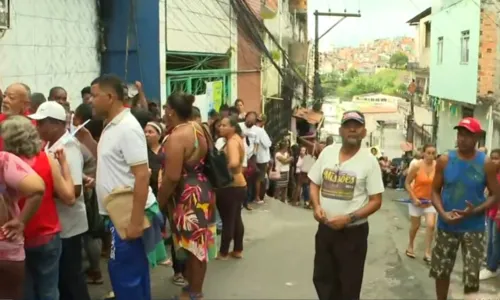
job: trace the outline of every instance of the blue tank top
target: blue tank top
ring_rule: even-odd
[[[448,162],[444,170],[444,182],[441,194],[444,211],[452,211],[453,209],[462,210],[466,208],[466,200],[470,202],[475,206],[479,205],[486,200],[484,193],[486,186],[486,179],[484,167],[486,156],[483,152],[477,152],[475,158],[471,160],[463,160],[458,157],[456,151],[453,150],[448,153]],[[438,228],[445,231],[456,232],[472,232],[485,230],[485,215],[469,216],[459,223],[451,225],[446,223],[438,216]]]

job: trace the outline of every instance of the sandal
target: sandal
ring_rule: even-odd
[[[223,261],[228,260],[229,256],[229,254],[225,255],[223,255],[220,253],[219,253],[216,258],[216,260],[221,260]]]
[[[173,264],[171,259],[166,259],[166,260],[159,263],[160,266],[169,267],[173,266],[171,265]]]
[[[102,299],[107,300],[112,300],[116,299],[116,297],[113,291],[110,292]]]
[[[172,283],[175,285],[184,287],[188,285],[188,284],[185,278],[181,274],[177,274],[172,277]]]
[[[102,275],[100,271],[94,271],[88,270],[86,273],[87,280],[87,284],[92,285],[100,285],[104,283],[104,281]]]
[[[405,251],[406,256],[413,259],[416,258],[416,257],[414,253],[409,251],[410,250],[406,250],[406,253]]]
[[[426,263],[430,264],[431,262],[431,257],[425,256],[424,255],[423,259]]]
[[[229,254],[229,255],[234,258],[237,259],[242,259],[243,257],[242,252],[240,252],[234,251]]]

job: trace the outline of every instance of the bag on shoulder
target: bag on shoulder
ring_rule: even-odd
[[[220,188],[224,187],[228,185],[233,181],[233,177],[228,167],[228,161],[226,155],[223,151],[219,151],[215,146],[210,134],[208,133],[206,128],[202,126],[207,142],[208,146],[207,153],[205,159],[204,172],[211,184],[215,188]]]

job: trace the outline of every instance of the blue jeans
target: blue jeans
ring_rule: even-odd
[[[399,182],[398,187],[399,189],[403,189],[405,188],[405,184],[406,176],[402,175],[400,175],[399,178]]]
[[[121,239],[112,223],[110,225],[111,239],[112,237],[110,259],[108,265],[109,274],[113,290],[117,299],[124,300],[151,300],[151,288],[149,268],[149,263],[146,255],[145,248],[142,238],[126,241]]]
[[[498,266],[498,262],[500,259],[500,235],[497,226],[496,222],[492,219],[488,218],[487,220],[488,232],[487,256],[486,262],[487,264],[487,269],[493,272],[497,270]]]
[[[56,235],[51,241],[46,244],[36,247],[25,249],[26,255],[25,265],[26,271],[26,276],[24,284],[24,300],[60,300],[58,287],[59,279],[59,264],[62,251],[62,243],[59,235]]]
[[[245,206],[252,202],[253,202],[256,197],[255,192],[255,182],[253,181],[252,180],[254,176],[251,176],[247,181],[247,195],[246,199],[244,199],[243,205]]]
[[[309,202],[310,190],[310,184],[308,183],[304,183],[306,184],[302,184],[302,196],[305,203]]]

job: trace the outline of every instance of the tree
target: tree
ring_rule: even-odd
[[[340,74],[335,71],[333,71],[333,72],[321,75],[321,82],[323,89],[324,95],[329,96],[335,95],[338,85],[339,87],[340,81]]]
[[[342,79],[342,85],[346,86],[347,85],[351,83],[355,78],[359,77],[359,71],[353,68],[349,68],[345,73]]]
[[[349,99],[356,95],[371,93],[382,93],[390,95],[401,95],[401,87],[405,86],[399,78],[402,71],[398,70],[388,70],[384,70],[371,76],[360,76],[356,77],[347,85],[338,87],[336,93],[340,98]]]
[[[408,57],[405,53],[401,52],[396,52],[391,56],[389,60],[389,64],[391,68],[402,68],[406,66],[408,62]]]

